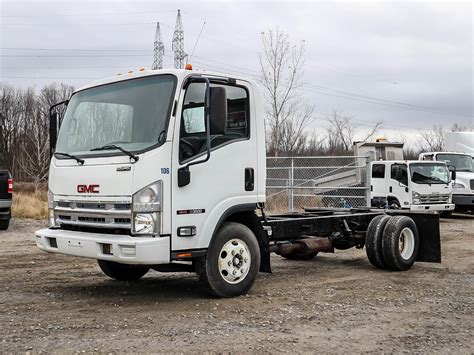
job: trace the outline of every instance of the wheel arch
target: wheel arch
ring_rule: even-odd
[[[231,207],[224,212],[219,219],[214,229],[210,242],[213,243],[221,226],[226,222],[234,222],[242,224],[248,227],[254,234],[259,244],[261,257],[260,271],[263,272],[271,273],[269,242],[268,234],[264,231],[256,212],[257,204],[242,204],[240,205],[236,205]]]

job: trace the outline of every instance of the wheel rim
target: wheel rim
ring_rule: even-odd
[[[415,240],[413,231],[410,228],[406,227],[401,231],[399,238],[399,249],[401,257],[406,260],[410,259],[413,254],[415,246]]]
[[[233,239],[224,244],[220,252],[218,264],[219,272],[225,281],[231,284],[236,284],[242,281],[246,277],[249,272],[251,261],[251,255],[248,247],[246,243],[239,239]]]

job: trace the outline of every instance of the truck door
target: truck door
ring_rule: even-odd
[[[390,177],[388,185],[389,190],[388,193],[389,198],[392,197],[396,198],[401,208],[410,208],[410,204],[408,184],[408,173],[406,164],[399,163],[391,164]]]
[[[205,83],[194,81],[186,85],[177,112],[175,127],[172,177],[173,181],[172,202],[172,251],[201,248],[207,248],[216,225],[225,212],[231,209],[248,209],[257,204],[256,176],[257,172],[257,138],[255,132],[255,119],[250,104],[251,88],[242,83],[211,83],[211,87],[225,87],[227,102],[227,117],[222,117],[227,123],[225,133],[211,136],[211,152],[210,159],[203,163],[190,166],[190,183],[179,188],[177,171],[191,162],[206,159],[206,130],[204,110]],[[192,231],[190,236],[180,235],[184,227],[191,227],[184,232]]]

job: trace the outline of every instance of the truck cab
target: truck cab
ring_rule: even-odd
[[[451,174],[446,164],[442,162],[410,161],[401,161],[381,161],[371,162],[370,169],[371,202],[373,207],[382,207],[397,209],[408,209],[414,211],[433,211],[448,212],[453,210],[454,206],[451,202],[451,194],[452,190],[451,181]]]
[[[367,254],[370,262],[377,268],[401,271],[410,269],[415,261],[441,262],[438,216],[434,214],[387,214],[381,210],[360,209],[342,210],[321,210],[308,208],[301,212],[279,215],[267,215],[264,208],[266,188],[266,163],[264,111],[258,88],[252,80],[223,74],[192,70],[144,70],[95,82],[79,89],[69,99],[50,108],[50,162],[48,203],[50,227],[35,232],[36,245],[43,251],[97,259],[99,267],[108,276],[116,280],[133,281],[140,279],[151,269],[163,272],[175,271],[196,272],[215,296],[229,297],[245,294],[251,287],[259,271],[270,272],[270,253],[274,252],[288,259],[310,260],[320,252],[329,252],[367,245]],[[381,237],[388,240],[382,246]]]
[[[451,170],[456,172],[456,176],[453,182],[453,187],[452,200],[455,205],[456,211],[463,212],[469,212],[474,213],[474,162],[472,157],[470,154],[457,152],[428,152],[420,154],[419,159],[423,161],[436,161],[445,162]]]

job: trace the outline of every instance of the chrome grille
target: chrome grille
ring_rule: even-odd
[[[435,204],[448,203],[449,201],[449,194],[425,194],[420,196],[421,205],[422,204]]]
[[[55,209],[55,218],[60,225],[108,228],[131,229],[131,204],[128,202],[90,202],[68,201],[57,201]]]

